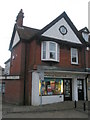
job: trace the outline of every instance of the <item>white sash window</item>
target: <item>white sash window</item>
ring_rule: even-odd
[[[50,61],[55,61],[59,62],[59,49],[60,51],[59,46],[56,42],[48,41],[43,41],[41,45],[41,60]]]
[[[78,49],[74,48],[71,48],[71,64],[78,64]]]

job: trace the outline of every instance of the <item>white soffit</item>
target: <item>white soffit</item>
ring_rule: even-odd
[[[42,34],[42,36],[48,37],[60,40],[74,43],[81,44],[82,44],[79,39],[71,28],[68,24],[64,18],[61,19],[51,27]],[[65,26],[67,30],[67,34],[63,35],[61,34],[59,30],[60,26]]]

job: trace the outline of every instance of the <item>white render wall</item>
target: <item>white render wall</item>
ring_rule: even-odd
[[[60,39],[60,40],[74,43],[82,44],[74,32],[68,24],[64,18],[61,19],[50,28],[41,35],[44,36],[52,38],[59,39]],[[66,35],[62,35],[59,30],[60,25],[61,26],[64,25],[67,29],[67,34]]]
[[[62,95],[53,95],[51,96],[42,96],[42,104],[49,104],[53,103],[62,102],[64,101],[64,96]]]
[[[72,101],[76,101],[74,100],[78,101],[78,95],[77,82],[77,78],[73,78],[72,81]]]
[[[32,74],[32,105],[36,106],[39,105],[40,105],[40,101],[39,92],[39,75],[35,70]]]
[[[83,84],[84,82],[83,86],[84,84],[84,100],[86,100],[86,82],[84,78]]]
[[[19,36],[17,31],[16,31],[13,44],[12,47],[14,47],[20,40]]]

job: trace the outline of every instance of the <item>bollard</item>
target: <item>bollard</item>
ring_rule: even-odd
[[[76,99],[75,101],[75,109],[76,107]]]
[[[84,106],[84,112],[86,109],[86,105],[84,101],[83,108]]]

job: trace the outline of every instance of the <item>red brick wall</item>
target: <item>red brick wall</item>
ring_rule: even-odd
[[[22,44],[20,43],[15,47],[14,47],[11,53],[11,61],[10,70],[10,74],[18,74],[16,75],[20,74],[21,66],[21,50]],[[13,55],[15,58],[13,60]]]
[[[89,68],[90,68],[90,50],[86,50],[86,67]]]
[[[23,104],[23,84],[22,80],[5,80],[5,92],[4,97],[5,95],[4,100],[5,101],[9,103],[18,104]]]
[[[31,41],[33,42],[27,44],[26,49],[26,62],[27,70],[30,69],[36,68],[35,67],[35,65],[49,65],[49,62],[45,62],[41,61],[41,44],[37,44],[36,40]],[[85,63],[83,62],[85,62],[84,59],[84,49],[80,48],[82,49],[78,49],[79,53],[79,64],[77,65],[72,65],[71,62],[71,52],[70,47],[69,49],[66,45],[65,47],[60,47],[60,62],[58,63],[53,62],[53,65],[56,66],[64,68],[84,68]],[[11,66],[11,74],[22,74],[22,75],[24,74],[25,66],[25,43],[19,43],[14,49],[12,52],[12,56],[13,55],[17,54],[16,58],[13,61],[12,59]]]
[[[30,47],[29,54],[29,65],[31,66],[35,63],[36,51],[36,44],[35,40],[33,41],[32,41],[29,47]]]
[[[90,69],[90,49],[88,52],[88,66]]]
[[[79,53],[79,57],[78,55],[79,60],[79,64],[77,65],[72,65],[71,62],[71,52],[70,47],[69,49],[66,45],[66,47],[60,47],[60,62],[58,63],[53,62],[53,65],[56,66],[66,68],[84,68],[85,64],[84,57],[84,49],[81,48],[80,50],[80,48],[78,49]],[[41,45],[36,43],[34,40],[30,45],[30,52],[29,57],[30,55],[29,60],[29,66],[34,64],[37,65],[42,65],[40,64],[45,65],[49,65],[49,62],[47,62],[41,61]]]
[[[32,97],[31,99],[32,91],[32,72],[28,72],[27,78],[26,81],[26,90],[25,94],[26,96],[26,100],[25,100],[27,105],[31,105],[31,101]]]
[[[28,53],[27,57],[28,56],[29,56],[28,59],[28,67],[32,69],[34,65],[38,64],[42,64],[41,63],[40,55],[41,56],[40,54],[41,50],[39,49],[41,49],[39,44],[38,46],[35,40],[33,40],[29,45],[29,50],[27,51]]]
[[[24,70],[24,66],[25,56],[25,44],[21,42],[16,46],[14,47],[11,53],[11,59],[10,72],[11,75],[19,75],[23,74]],[[15,57],[13,60],[13,55]]]
[[[59,66],[62,67],[75,68],[83,68],[84,66],[84,53],[83,55],[84,52],[82,51],[84,50],[79,48],[78,51],[78,64],[77,65],[71,64],[71,48],[66,48],[68,47],[64,48],[66,47],[60,49],[60,61]]]

